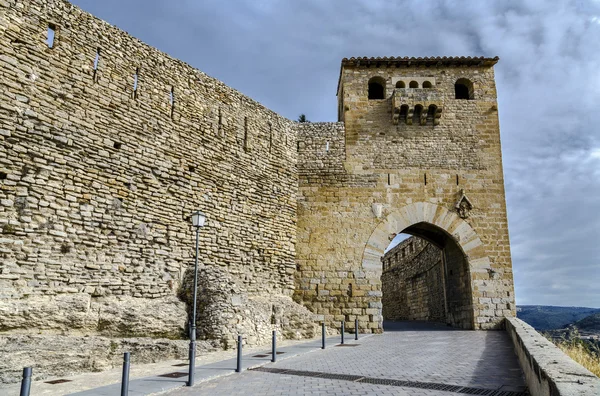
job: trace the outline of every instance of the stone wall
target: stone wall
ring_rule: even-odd
[[[201,335],[220,344],[231,344],[238,333],[247,334],[249,343],[267,342],[272,324],[289,327],[288,334],[310,336],[313,318],[309,311],[291,301],[294,286],[297,209],[297,157],[295,124],[202,72],[151,47],[63,0],[0,1],[0,273],[0,331],[6,333],[30,332],[122,336],[187,337],[186,326],[195,240],[188,216],[197,208],[207,214],[207,224],[200,232],[200,266],[203,272],[202,314],[215,319],[201,328]],[[240,301],[255,301],[251,314],[240,311]],[[49,29],[56,33],[51,47],[46,41]],[[141,326],[144,318],[157,317]],[[273,312],[284,312],[273,319]],[[216,323],[219,331],[209,330]]]
[[[420,238],[412,237],[403,241],[393,248],[386,252],[382,259],[383,271],[381,279],[382,285],[382,313],[384,320],[417,320],[446,322],[445,291],[442,255],[439,249]]]
[[[512,272],[505,203],[499,128],[493,65],[498,59],[475,60],[452,58],[426,60],[360,59],[342,60],[338,92],[339,118],[345,124],[335,135],[333,126],[319,125],[300,130],[297,261],[299,270],[294,298],[325,318],[330,325],[337,325],[341,319],[352,323],[357,317],[362,332],[382,332],[381,258],[390,241],[398,233],[403,232],[426,238],[442,249],[449,275],[448,319],[454,326],[473,329],[498,328],[504,316],[514,316],[515,312]],[[455,82],[462,78],[472,81],[472,100],[455,99]],[[368,86],[374,77],[385,86],[384,99],[368,99]],[[436,82],[431,88],[396,88],[395,83],[400,79]],[[341,148],[325,153],[326,140],[334,141]],[[416,119],[413,113],[418,104],[425,109],[425,116]],[[430,116],[426,113],[431,104],[435,110]],[[410,116],[402,113],[405,105],[409,108]]]
[[[506,329],[513,343],[514,349],[524,374],[528,389],[532,395],[547,396],[569,396],[573,395],[584,396],[592,396],[600,394],[600,378],[573,360],[546,338],[529,325],[516,317],[508,317],[505,322]]]
[[[199,334],[213,345],[230,346],[241,332],[249,343],[266,342],[274,325],[291,337],[308,337],[315,333],[314,319],[323,319],[331,325],[358,318],[362,332],[382,332],[381,256],[395,234],[402,231],[426,238],[442,250],[447,275],[448,322],[463,328],[497,328],[503,316],[514,315],[514,299],[503,182],[493,60],[442,59],[423,62],[342,61],[338,98],[341,123],[295,124],[205,74],[149,46],[62,0],[0,0],[0,332],[5,336],[27,332],[77,337],[81,335],[186,338],[195,240],[188,216],[198,208],[207,214],[207,225],[200,232]],[[454,83],[459,78],[471,79],[473,100],[454,100]],[[433,88],[394,88],[398,78],[434,81]],[[368,100],[367,88],[373,76],[385,86],[385,98]],[[412,112],[419,106],[434,110],[422,116]]]

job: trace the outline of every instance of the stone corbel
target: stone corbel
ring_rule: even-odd
[[[383,211],[383,205],[378,203],[373,203],[372,206],[372,211],[375,217],[379,219],[380,218],[381,218]]]
[[[433,124],[434,126],[439,125],[442,111],[443,110],[442,107],[437,107],[433,118]]]
[[[414,107],[412,107],[408,109],[408,111],[406,119],[406,124],[408,125],[412,125],[413,121],[414,109]]]

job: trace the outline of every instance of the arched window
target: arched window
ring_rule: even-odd
[[[409,84],[409,88],[419,88],[419,85],[417,81],[411,81]]]
[[[399,118],[405,123],[408,115],[409,106],[405,104],[403,105],[402,105],[400,109],[400,113]]]
[[[398,81],[396,84],[396,88],[406,88],[406,85],[404,81]]]
[[[431,123],[432,125],[434,124],[434,120],[437,109],[437,106],[435,105],[430,105],[428,109],[427,118],[426,123],[429,124]]]
[[[374,77],[369,80],[368,85],[368,99],[385,99],[385,80],[381,77]]]
[[[471,81],[465,78],[460,78],[462,79],[457,80],[455,84],[455,99],[461,99],[470,100],[474,99],[474,94],[473,85]]]
[[[413,115],[413,125],[419,125],[420,123],[421,116],[423,111],[423,106],[419,104],[415,106],[415,107]]]
[[[430,81],[424,81],[422,86],[424,87],[422,88],[432,88],[432,85]]]

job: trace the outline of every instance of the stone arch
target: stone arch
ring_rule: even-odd
[[[461,78],[456,81],[455,86],[455,99],[474,100],[474,90],[473,83],[469,79]]]
[[[372,100],[373,99],[385,99],[385,86],[386,84],[385,79],[379,76],[376,76],[371,78],[368,82],[368,99]]]
[[[362,259],[362,269],[373,277],[381,271],[381,258],[394,235],[401,232],[405,232],[422,238],[443,250],[448,269],[452,265],[459,265],[464,272],[459,281],[462,286],[461,290],[449,290],[447,313],[447,322],[456,327],[471,329],[476,328],[475,317],[476,298],[473,277],[474,273],[485,272],[490,262],[487,256],[481,240],[471,226],[455,212],[449,210],[442,206],[425,202],[417,202],[392,211],[375,228],[368,240],[364,249]],[[456,293],[455,299],[451,293]]]

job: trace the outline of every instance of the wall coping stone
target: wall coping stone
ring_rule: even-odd
[[[512,340],[530,391],[533,396],[575,396],[600,396],[600,379],[582,366],[570,358],[551,342],[522,320],[512,317],[506,317],[505,322],[506,328]]]

